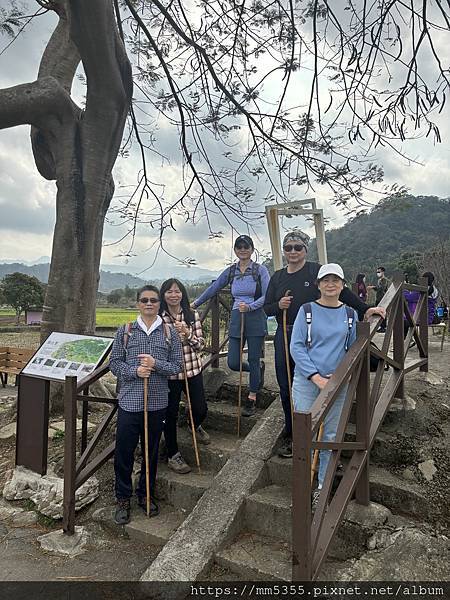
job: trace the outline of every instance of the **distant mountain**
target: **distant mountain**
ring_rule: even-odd
[[[210,281],[216,278],[217,274],[215,272],[195,267],[178,267],[171,269],[171,272],[163,275],[161,270],[152,274],[153,269],[144,274],[144,278],[127,273],[111,272],[107,270],[100,270],[99,292],[108,293],[114,289],[126,288],[125,286],[133,288],[140,287],[151,282],[155,284],[160,283],[169,277],[178,277],[181,281],[198,282]],[[0,280],[6,275],[17,272],[37,277],[42,283],[47,283],[49,272],[49,263],[30,265],[14,262],[8,262],[4,263],[0,263]]]
[[[368,281],[374,281],[376,266],[381,265],[386,267],[388,278],[394,270],[402,270],[402,255],[416,253],[420,254],[437,243],[442,238],[447,240],[450,236],[450,199],[440,199],[434,196],[407,196],[399,198],[390,198],[381,202],[368,213],[353,217],[343,227],[326,232],[328,261],[340,263],[348,279],[353,281],[358,272],[366,273]],[[312,242],[309,257],[315,261],[317,256],[315,242]]]

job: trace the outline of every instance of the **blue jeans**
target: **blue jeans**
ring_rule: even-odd
[[[257,310],[245,313],[242,313],[244,322],[243,340],[244,346],[246,340],[248,347],[248,361],[243,361],[242,367],[243,371],[250,373],[249,384],[249,392],[256,393],[260,388],[261,366],[260,362],[264,340],[267,330],[267,317],[261,308]],[[239,371],[240,355],[240,332],[241,314],[238,310],[232,309],[229,330],[228,359],[228,367],[234,371]]]
[[[308,412],[319,394],[320,390],[314,383],[302,376],[295,374],[293,382],[293,399],[294,407],[296,411]],[[336,433],[345,399],[348,386],[346,385],[336,398],[323,423],[323,433],[321,441],[327,442],[335,440]],[[319,453],[319,465],[318,478],[319,488],[322,488],[331,454],[331,450],[321,450]]]

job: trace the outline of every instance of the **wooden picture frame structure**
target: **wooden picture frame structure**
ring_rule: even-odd
[[[324,224],[323,209],[317,209],[315,197],[309,199],[299,200],[285,203],[266,206],[265,210],[269,233],[274,267],[275,272],[283,267],[281,241],[279,219],[280,216],[291,216],[295,215],[304,216],[312,216],[314,222],[319,263],[324,264],[328,263],[327,254]]]

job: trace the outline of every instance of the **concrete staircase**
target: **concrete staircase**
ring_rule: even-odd
[[[227,579],[261,580],[290,580],[292,555],[291,536],[292,459],[285,459],[274,455],[266,463],[264,472],[260,478],[257,489],[245,499],[243,525],[239,534],[220,549],[215,555],[215,564],[210,573],[212,579],[220,569],[225,569]],[[416,519],[424,520],[430,509],[429,502],[419,485],[395,476],[386,469],[386,465],[399,464],[405,466],[409,457],[413,462],[414,456],[402,451],[395,433],[401,431],[404,413],[395,403],[386,420],[388,431],[381,431],[374,445],[371,457],[370,482],[371,500],[391,509],[381,513],[382,517],[373,522],[362,507],[355,507],[350,511],[353,516],[343,521],[334,539],[327,558],[321,570],[320,579],[339,579],[342,573],[350,568],[348,562],[359,558],[366,552],[369,540],[375,534],[375,528],[395,518],[390,512]],[[354,425],[349,423],[347,439],[354,440]],[[366,516],[355,518],[355,511]]]
[[[210,487],[215,477],[239,446],[241,441],[249,432],[258,420],[264,410],[258,410],[255,416],[241,419],[241,440],[237,439],[236,433],[237,425],[237,407],[228,401],[209,402],[208,415],[203,425],[210,435],[212,442],[208,445],[198,444],[201,472],[197,471],[192,436],[183,416],[180,420],[183,426],[178,428],[178,438],[179,450],[192,469],[190,474],[177,474],[169,469],[164,459],[160,460],[158,468],[156,496],[160,507],[160,515],[149,520],[142,510],[138,508],[132,510],[131,521],[125,528],[126,533],[132,538],[145,543],[162,547],[190,513],[206,490]],[[179,412],[183,415],[183,404]]]

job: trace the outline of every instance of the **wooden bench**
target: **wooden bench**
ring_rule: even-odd
[[[5,347],[0,347],[0,377],[3,388],[7,383],[9,374],[14,375],[18,375],[28,362],[35,352],[32,350],[27,348]],[[16,385],[18,380],[16,377]]]

